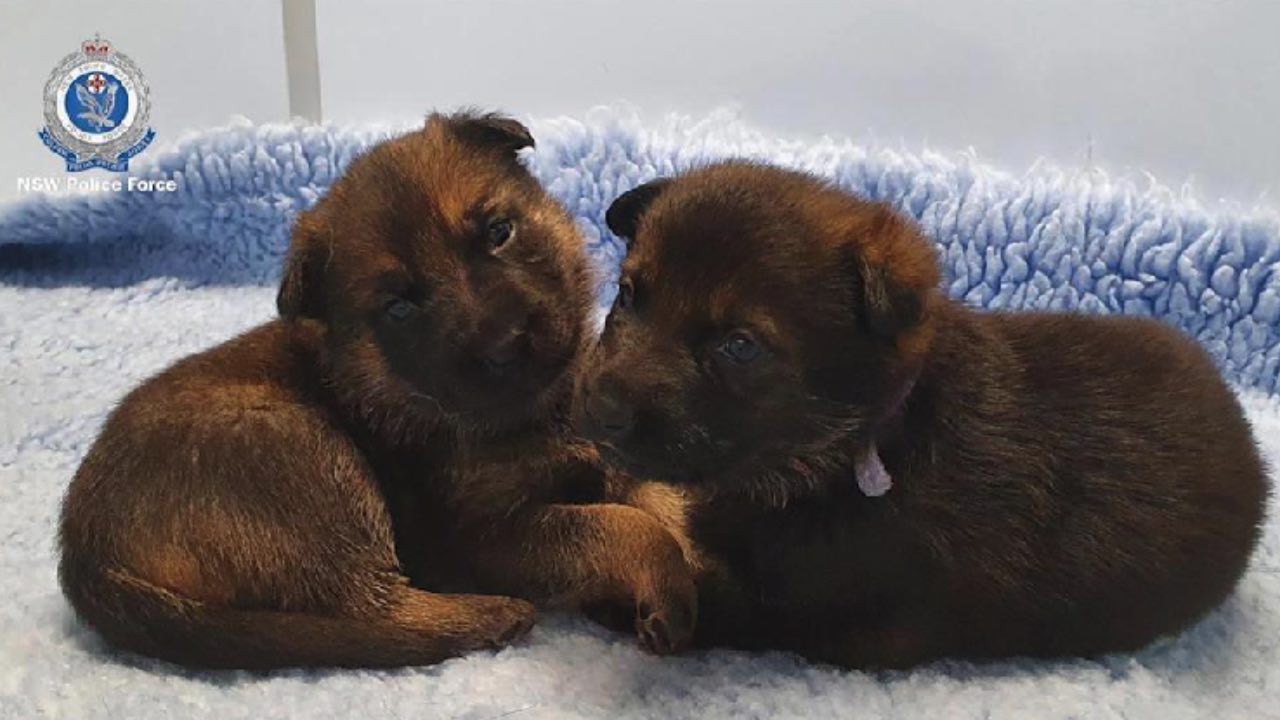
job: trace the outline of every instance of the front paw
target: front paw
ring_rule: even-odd
[[[521,599],[498,596],[476,596],[477,632],[478,647],[492,649],[500,649],[527,635],[535,622],[537,614],[533,605]]]
[[[653,589],[637,598],[635,625],[637,635],[643,647],[654,654],[665,655],[677,653],[687,648],[692,641],[697,620],[697,591],[691,572],[681,559],[679,572],[668,572],[660,582],[653,585]]]

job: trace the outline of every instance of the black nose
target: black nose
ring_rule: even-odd
[[[587,411],[596,427],[605,435],[615,437],[625,436],[632,430],[635,420],[635,412],[633,407],[612,396],[597,393],[592,395],[587,404]]]
[[[490,341],[481,354],[481,358],[487,369],[492,372],[499,375],[506,374],[517,368],[526,354],[527,348],[527,334],[525,328],[521,325],[511,327],[494,339]]]

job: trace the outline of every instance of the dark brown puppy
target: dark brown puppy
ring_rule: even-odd
[[[61,527],[63,589],[78,613],[112,644],[190,666],[258,669],[302,665],[383,666],[432,663],[474,648],[499,646],[528,630],[535,612],[525,601],[495,596],[436,594],[422,590],[511,594],[554,604],[627,599],[638,607],[641,635],[655,650],[674,650],[691,632],[694,585],[675,542],[652,518],[629,506],[559,504],[598,496],[602,473],[592,452],[566,439],[562,417],[585,333],[591,290],[580,238],[567,215],[515,158],[517,150],[534,143],[523,125],[498,116],[432,116],[422,130],[380,145],[355,162],[318,205],[298,219],[278,300],[281,319],[178,363],[125,398],[86,457],[66,496]]]
[[[633,488],[629,497],[681,533],[691,558],[703,569],[698,642],[796,650],[806,656],[856,667],[904,667],[943,656],[1082,655],[1131,650],[1188,626],[1231,593],[1258,538],[1266,494],[1264,470],[1237,402],[1200,348],[1168,327],[1148,320],[1061,315],[975,313],[941,295],[934,250],[915,228],[884,207],[859,200],[804,174],[732,162],[638,188],[618,198],[607,215],[613,232],[632,240],[617,301],[581,389],[577,420],[627,468],[663,481]]]

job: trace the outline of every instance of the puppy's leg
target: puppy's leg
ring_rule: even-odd
[[[635,627],[645,647],[658,654],[676,652],[689,644],[696,619],[696,591],[693,576],[678,543],[653,517],[633,507],[613,504],[591,505],[551,505],[522,512],[502,522],[501,527],[478,539],[478,570],[487,589],[531,598],[549,605],[574,607],[610,601],[635,603]]]
[[[526,602],[497,596],[439,595],[412,589],[399,578],[344,578],[380,590],[380,603],[365,608],[284,610],[238,607],[186,598],[121,569],[109,569],[92,577],[78,577],[67,590],[80,596],[76,604],[82,616],[115,646],[190,667],[259,670],[293,667],[391,667],[433,664],[471,650],[499,648],[525,633],[533,623],[534,611]]]

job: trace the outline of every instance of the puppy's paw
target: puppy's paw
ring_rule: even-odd
[[[478,614],[482,617],[480,632],[476,635],[482,640],[481,645],[486,648],[495,649],[507,646],[526,635],[534,624],[537,614],[533,605],[523,600],[507,597],[494,596],[484,598],[482,606],[477,608]]]
[[[650,597],[641,597],[637,603],[635,625],[638,638],[645,649],[659,655],[674,654],[686,649],[692,641],[696,624],[697,608],[697,592],[692,576],[687,567],[683,567],[683,572],[667,578]]]

